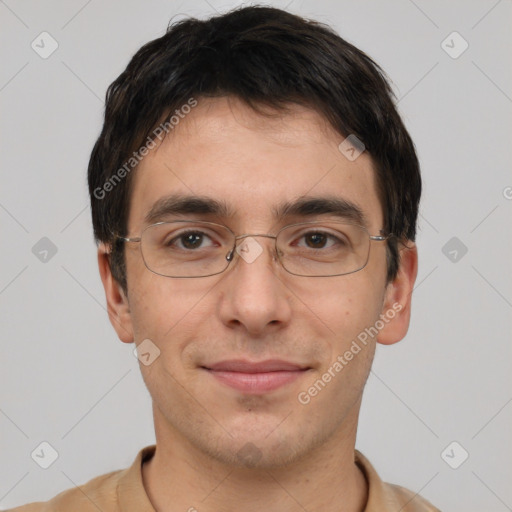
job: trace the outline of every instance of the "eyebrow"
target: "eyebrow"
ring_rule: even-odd
[[[367,226],[367,219],[361,208],[349,200],[335,196],[308,197],[302,196],[295,200],[285,202],[273,207],[272,212],[273,217],[278,220],[294,217],[310,218],[315,216],[329,214],[341,219]],[[206,196],[172,194],[156,201],[145,217],[145,223],[150,224],[160,221],[167,216],[176,215],[198,215],[213,216],[226,219],[235,218],[236,210],[229,206],[226,202]]]

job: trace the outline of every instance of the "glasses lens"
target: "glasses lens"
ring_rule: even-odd
[[[202,277],[217,274],[226,269],[229,263],[226,256],[234,244],[234,236],[227,227],[207,222],[175,221],[155,224],[147,227],[143,232],[141,240],[141,248],[144,261],[148,269],[157,274],[169,277]]]
[[[332,221],[334,222],[308,223],[303,223],[285,227],[279,233],[277,238],[278,250],[283,267],[289,272],[296,275],[316,277],[348,274],[362,269],[368,262],[370,243],[369,234],[365,228],[358,225]]]

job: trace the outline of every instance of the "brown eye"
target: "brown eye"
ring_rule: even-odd
[[[201,246],[203,239],[204,234],[196,232],[191,232],[186,234],[179,237],[179,239],[184,247],[188,249],[195,249]]]
[[[311,234],[305,235],[306,243],[308,247],[315,248],[320,248],[324,247],[326,242],[327,242],[327,236],[324,234],[318,233],[315,233]]]
[[[191,251],[208,248],[214,245],[209,235],[201,231],[195,230],[190,230],[188,231],[183,231],[178,234],[173,233],[165,238],[166,240],[163,245],[165,248],[186,250]]]

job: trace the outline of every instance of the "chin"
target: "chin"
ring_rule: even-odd
[[[217,431],[217,439],[210,437],[200,437],[195,440],[196,446],[213,459],[227,466],[250,469],[269,469],[281,467],[295,463],[305,456],[326,438],[321,432],[317,433],[304,428],[297,422],[286,425],[287,420],[273,418],[273,421],[260,421],[256,424],[249,424],[246,420],[244,425],[227,425],[225,430]]]

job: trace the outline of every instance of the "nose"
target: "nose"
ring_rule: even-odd
[[[218,313],[222,322],[228,327],[245,330],[247,335],[254,336],[261,336],[267,333],[283,327],[289,323],[291,316],[290,292],[283,282],[283,271],[275,252],[275,237],[268,235],[245,235],[237,239],[236,249],[228,255],[228,259],[232,261],[219,287],[221,295],[218,305]]]

